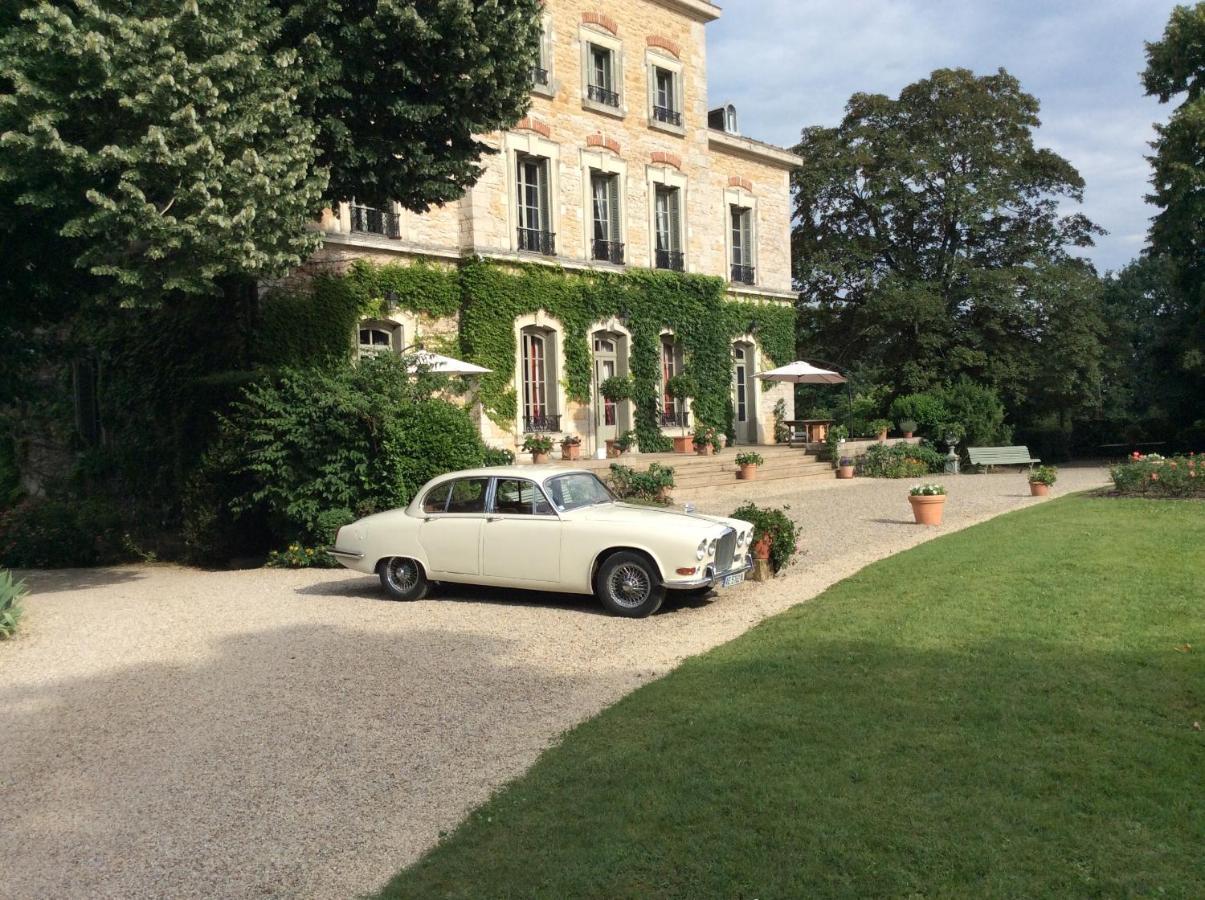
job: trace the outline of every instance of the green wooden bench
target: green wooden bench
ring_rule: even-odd
[[[1011,447],[994,447],[966,448],[972,465],[981,466],[989,470],[997,466],[1009,466],[1013,465],[1031,467],[1040,463],[1039,459],[1031,458],[1029,449],[1024,446],[1015,446]]]

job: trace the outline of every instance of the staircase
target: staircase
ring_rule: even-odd
[[[676,491],[741,485],[735,460],[737,454],[746,449],[757,451],[766,460],[758,469],[757,478],[759,482],[824,478],[831,479],[835,476],[830,463],[820,461],[815,453],[779,445],[748,448],[726,448],[719,456],[704,457],[693,454],[628,454],[619,459],[597,460],[582,460],[575,462],[554,461],[560,466],[591,469],[601,475],[608,471],[611,463],[617,463],[641,470],[655,462],[674,468]]]

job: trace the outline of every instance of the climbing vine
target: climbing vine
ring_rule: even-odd
[[[512,380],[516,365],[515,319],[542,311],[559,324],[561,331],[563,384],[568,398],[581,404],[591,400],[592,370],[590,330],[596,323],[616,317],[632,334],[629,357],[636,430],[641,451],[668,450],[669,439],[662,435],[660,425],[661,331],[670,328],[682,344],[689,373],[699,389],[692,403],[696,420],[726,432],[730,427],[731,339],[752,332],[770,360],[781,364],[794,357],[794,308],[787,306],[727,301],[725,283],[718,278],[641,270],[623,274],[577,273],[540,265],[501,265],[474,258],[453,269],[430,266],[376,265],[360,261],[344,278],[325,278],[315,283],[314,294],[347,295],[349,301],[324,300],[320,305],[355,308],[360,315],[371,314],[384,296],[392,295],[400,308],[436,316],[459,315],[460,352],[469,360],[493,370],[480,379],[478,396],[488,417],[506,427],[517,418],[517,397]]]

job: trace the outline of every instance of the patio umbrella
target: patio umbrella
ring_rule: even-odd
[[[474,364],[426,351],[419,351],[415,356],[415,360],[411,367],[411,371],[415,371],[418,367],[422,367],[431,373],[454,376],[470,376],[488,373],[492,370]]]
[[[846,384],[849,407],[847,427],[852,428],[852,389],[846,377],[835,371],[819,368],[805,361],[796,361],[787,365],[765,372],[759,373],[756,377],[762,380],[798,384]]]

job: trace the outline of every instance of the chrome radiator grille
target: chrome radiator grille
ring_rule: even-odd
[[[731,569],[733,565],[737,541],[737,533],[735,529],[728,528],[719,539],[716,553],[715,562],[717,572],[725,572]]]

